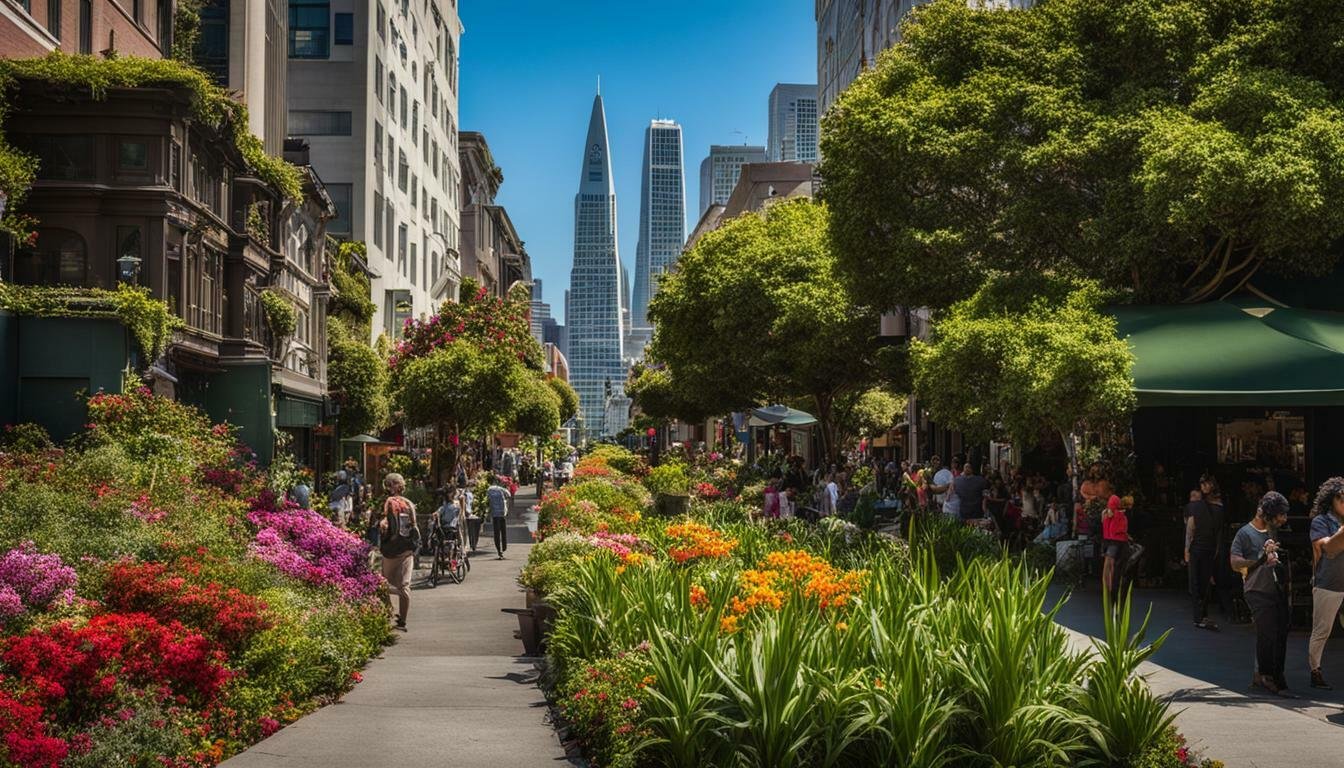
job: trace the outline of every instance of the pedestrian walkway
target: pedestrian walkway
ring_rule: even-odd
[[[1166,643],[1142,669],[1157,694],[1172,697],[1173,706],[1180,711],[1176,723],[1194,748],[1232,768],[1344,765],[1344,638],[1338,630],[1327,650],[1322,671],[1340,690],[1328,692],[1310,689],[1306,660],[1307,632],[1297,628],[1289,635],[1286,674],[1290,689],[1302,699],[1290,700],[1252,693],[1248,688],[1253,666],[1255,639],[1250,625],[1231,625],[1219,618],[1223,630],[1215,633],[1193,627],[1188,596],[1182,591],[1144,589],[1135,592],[1134,630],[1151,604],[1150,641],[1171,627]],[[1090,647],[1090,636],[1104,635],[1099,592],[1095,587],[1078,590],[1060,611],[1056,620],[1069,630],[1076,647]],[[1056,598],[1064,592],[1056,587],[1051,594]]]
[[[515,581],[532,544],[523,516],[537,498],[520,490],[510,522],[507,560],[496,561],[487,521],[465,584],[444,584],[432,589],[422,582],[426,570],[417,571],[406,634],[397,633],[397,642],[364,669],[362,681],[338,703],[327,706],[287,727],[223,764],[229,768],[277,768],[281,766],[320,766],[324,768],[421,765],[449,768],[526,768],[567,765],[565,753],[548,721],[545,699],[534,683],[536,673],[531,660],[519,657],[523,646],[514,636],[518,621],[499,609],[523,606],[523,595]]]

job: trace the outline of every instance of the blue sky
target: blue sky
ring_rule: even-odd
[[[563,290],[568,287],[573,244],[573,197],[577,189],[584,140],[597,80],[601,75],[618,201],[620,255],[627,268],[633,269],[638,230],[640,167],[644,129],[653,117],[676,119],[684,129],[688,230],[698,215],[698,168],[710,144],[766,143],[768,93],[777,82],[813,83],[816,79],[814,0],[579,0],[567,3],[550,0],[461,0],[459,7],[465,30],[461,46],[460,127],[483,132],[505,177],[498,201],[506,207],[531,256],[534,276],[544,280],[544,297],[557,317],[563,315]]]

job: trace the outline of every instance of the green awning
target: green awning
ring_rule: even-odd
[[[315,427],[321,423],[321,403],[316,401],[296,397],[283,393],[277,398],[276,409],[276,427],[303,428]]]
[[[1114,307],[1107,310],[1118,319],[1118,335],[1130,341],[1135,357],[1133,373],[1139,406],[1252,406],[1275,407],[1344,405],[1344,313],[1280,308],[1264,303],[1242,301],[1179,305]]]
[[[808,426],[818,422],[815,417],[806,412],[781,405],[776,405],[750,410],[750,425],[757,427],[778,425],[793,426]]]

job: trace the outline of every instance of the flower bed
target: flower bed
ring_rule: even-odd
[[[904,543],[842,525],[815,528],[796,521],[749,522],[731,502],[710,502],[702,496],[689,517],[669,521],[614,512],[587,496],[592,509],[550,516],[524,572],[523,582],[544,591],[559,617],[548,639],[548,691],[595,766],[769,765],[773,766],[1198,765],[1170,729],[1173,714],[1134,671],[1155,650],[1126,619],[1112,619],[1097,654],[1073,651],[1046,598],[1047,582],[1018,562],[990,551],[940,570],[947,556],[932,531],[908,549]],[[620,483],[618,473],[597,473],[574,485]],[[591,530],[613,516],[626,522],[620,532]]]
[[[358,669],[389,639],[388,625],[363,543],[314,514],[295,511],[263,492],[267,478],[250,465],[227,427],[213,426],[196,411],[141,390],[124,395],[96,395],[90,402],[90,424],[73,449],[53,449],[31,440],[0,455],[0,639],[0,766],[81,768],[99,766],[212,766],[348,689],[358,680]]]

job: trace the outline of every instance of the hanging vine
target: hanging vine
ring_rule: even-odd
[[[123,284],[114,290],[57,286],[21,286],[0,282],[0,308],[21,315],[40,317],[77,317],[118,320],[132,333],[144,358],[150,361],[157,359],[166,351],[174,331],[185,324],[170,311],[165,302],[152,298],[147,288]]]

